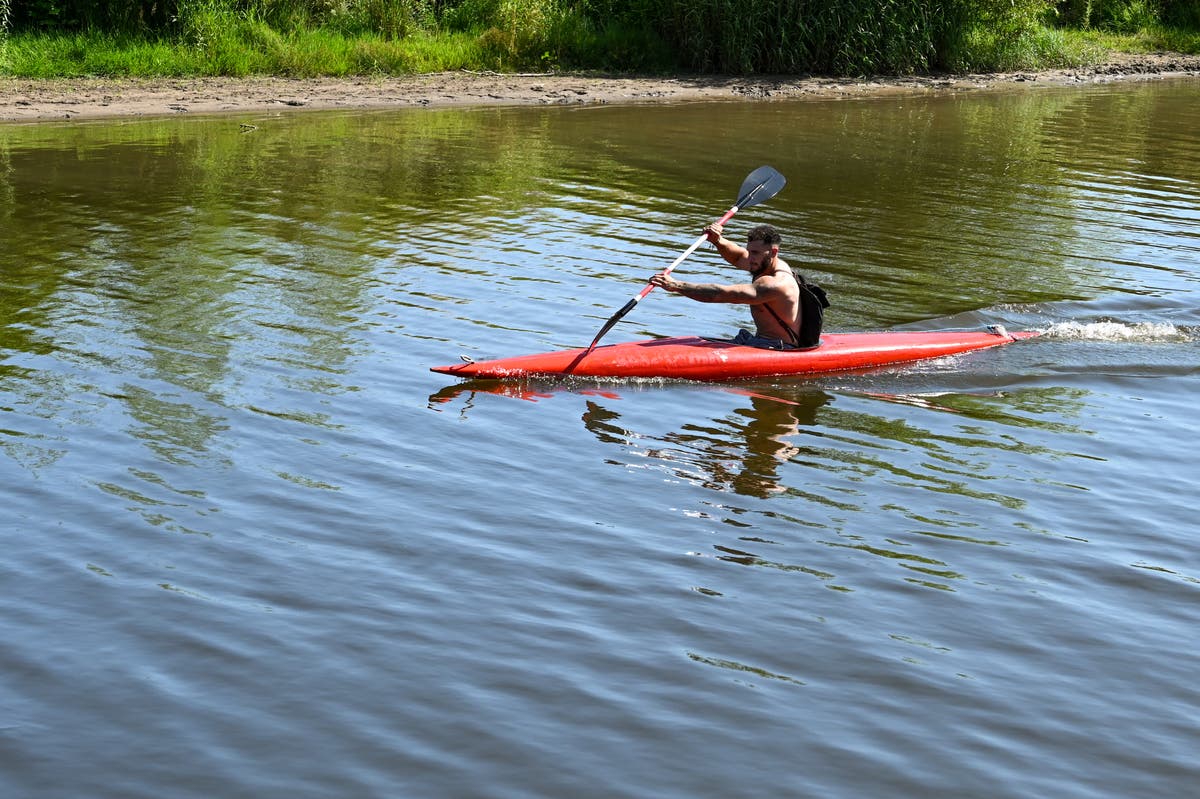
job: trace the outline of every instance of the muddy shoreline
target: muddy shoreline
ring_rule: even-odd
[[[0,77],[0,122],[33,122],[190,114],[271,113],[292,110],[367,109],[463,106],[620,104],[732,100],[766,100],[985,91],[1200,76],[1200,56],[1159,53],[1140,55],[1117,55],[1102,64],[1073,69],[989,74],[878,77],[854,79],[807,76],[763,76],[741,77],[701,76],[643,77],[554,74],[441,73],[391,78],[366,77],[303,79],[274,78],[90,79],[35,80]]]

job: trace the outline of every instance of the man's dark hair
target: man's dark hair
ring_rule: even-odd
[[[782,240],[780,235],[771,225],[759,225],[750,230],[747,235],[747,243],[758,241],[768,245],[776,245],[780,244]]]

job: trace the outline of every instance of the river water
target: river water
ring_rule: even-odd
[[[1200,82],[1182,81],[942,97],[800,102],[265,114],[0,127],[0,542],[0,794],[7,797],[1057,797],[1181,797],[1200,785],[1200,549],[1195,542],[1196,398],[1200,391]],[[831,293],[827,331],[1003,326],[1044,331],[1034,340],[903,369],[724,385],[667,382],[460,384],[426,368],[457,360],[586,345],[607,317],[732,203],[743,176],[767,163],[790,179],[781,195],[730,222],[734,239],[760,221],[782,230],[784,257]],[[605,340],[734,332],[747,311],[653,292]],[[685,279],[722,282],[735,276],[705,247],[676,270]]]

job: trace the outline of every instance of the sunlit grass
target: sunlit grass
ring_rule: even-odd
[[[946,66],[955,71],[1010,71],[1078,67],[1103,62],[1109,55],[1111,49],[1093,36],[1086,36],[1079,32],[1040,25],[1014,34],[1005,35],[992,29],[976,29],[965,36],[962,45],[965,54],[959,62],[952,61]]]
[[[1200,31],[1193,31],[1154,25],[1132,33],[1112,33],[1098,30],[1076,31],[1066,31],[1069,36],[1099,50],[1133,53],[1171,52],[1187,54],[1200,55]]]
[[[459,33],[415,34],[398,41],[375,34],[350,37],[325,29],[282,34],[261,26],[224,31],[196,45],[164,41],[145,41],[97,33],[16,35],[8,38],[2,70],[14,76],[36,78],[97,76],[108,77],[248,76],[269,74],[296,77],[411,74],[463,69],[484,69],[497,67],[497,60],[483,51],[476,37]]]
[[[5,69],[13,75],[32,78],[73,77],[92,75],[119,76],[176,76],[196,74],[203,70],[204,60],[198,54],[186,52],[169,43],[116,37],[104,34],[21,34],[10,36],[6,45]]]

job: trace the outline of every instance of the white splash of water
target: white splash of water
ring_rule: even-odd
[[[1056,323],[1045,330],[1042,335],[1049,338],[1103,341],[1174,342],[1187,341],[1192,338],[1186,331],[1170,323],[1158,322],[1125,323],[1112,321],[1078,322],[1073,321]]]

